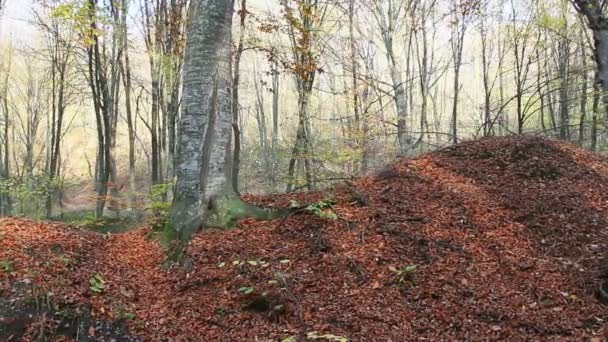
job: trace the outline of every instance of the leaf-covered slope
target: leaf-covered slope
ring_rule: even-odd
[[[325,341],[343,337],[353,341],[402,341],[418,339],[503,340],[576,340],[607,334],[608,309],[597,299],[597,289],[605,270],[608,235],[608,165],[599,158],[572,145],[536,138],[517,137],[490,139],[462,144],[411,160],[403,160],[378,173],[326,192],[248,199],[264,205],[287,206],[290,202],[313,203],[332,197],[338,220],[323,219],[304,212],[271,222],[245,221],[234,231],[209,231],[196,235],[189,248],[190,267],[179,271],[162,269],[163,251],[144,228],[129,233],[103,236],[25,220],[7,219],[0,224],[0,259],[14,262],[11,272],[0,271],[1,295],[3,299],[15,298],[19,284],[34,282],[57,302],[70,303],[92,308],[92,314],[109,319],[128,318],[132,334],[146,340],[241,341],[293,339],[303,341],[325,335]],[[106,283],[101,294],[91,292],[89,279],[99,273]]]

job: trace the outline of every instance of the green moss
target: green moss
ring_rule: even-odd
[[[163,229],[155,232],[154,236],[159,242],[162,246],[168,249],[171,245],[177,238],[177,236],[176,232],[172,226],[168,223],[166,223]]]
[[[262,220],[269,220],[285,216],[291,212],[289,209],[281,210],[269,210],[257,207],[243,201],[236,194],[230,194],[213,200],[211,207],[205,214],[200,207],[188,205],[183,202],[174,203],[171,209],[170,218],[164,226],[164,228],[158,231],[155,235],[161,244],[167,249],[168,263],[182,263],[186,247],[193,234],[197,232],[201,227],[220,228],[227,229],[234,228],[238,221],[245,218],[254,218]]]
[[[207,227],[222,228],[229,229],[234,227],[239,220],[247,218],[253,218],[263,220],[269,220],[281,217],[287,214],[289,211],[263,209],[245,202],[235,195],[230,195],[215,200],[213,207],[209,212],[205,225]]]

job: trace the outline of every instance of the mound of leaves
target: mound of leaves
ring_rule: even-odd
[[[52,224],[13,219],[0,220],[0,295],[2,300],[23,301],[43,295],[51,302],[87,308],[91,317],[127,323],[131,335],[149,341],[399,341],[420,339],[435,340],[599,340],[607,334],[608,308],[599,300],[598,289],[607,270],[608,218],[608,165],[602,159],[570,144],[529,137],[511,137],[465,143],[411,160],[402,160],[380,172],[325,192],[246,198],[260,205],[280,207],[298,204],[305,208],[288,217],[266,222],[244,219],[238,229],[227,231],[208,230],[195,236],[188,249],[185,268],[163,269],[164,252],[145,228],[116,235],[101,235]],[[25,329],[20,338],[35,338],[35,329]]]

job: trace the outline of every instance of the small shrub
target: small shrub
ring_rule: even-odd
[[[334,200],[329,199],[327,200],[319,201],[319,202],[311,204],[304,208],[304,210],[320,218],[324,219],[335,220],[339,218],[332,207],[335,202]]]
[[[136,314],[129,312],[126,311],[122,308],[120,308],[117,313],[116,318],[119,320],[132,321],[136,319],[137,318]]]
[[[255,289],[254,287],[245,286],[238,289],[238,291],[242,293],[247,295],[252,293],[256,290]]]
[[[348,338],[342,336],[338,336],[331,334],[322,334],[316,331],[311,331],[313,332],[308,332],[306,335],[308,340],[322,340],[340,342],[348,342]]]
[[[170,182],[171,183],[166,183],[156,184],[151,187],[151,203],[149,204],[147,209],[151,212],[150,222],[150,226],[154,231],[158,231],[163,230],[167,222],[170,210],[171,203],[167,201],[167,196],[168,192],[172,189],[174,183]]]
[[[97,273],[89,279],[89,286],[90,290],[96,293],[100,293],[104,291],[105,287],[105,281],[99,273]]]
[[[58,260],[64,265],[64,266],[69,267],[74,264],[74,260],[71,259],[67,257],[63,256],[59,256]]]
[[[396,282],[401,286],[413,286],[413,276],[418,266],[416,265],[409,265],[400,268],[396,268],[392,266],[389,267],[390,270],[395,273],[397,280]]]
[[[4,260],[0,261],[0,266],[4,271],[5,272],[9,273],[14,271],[14,264],[12,261],[8,260]]]

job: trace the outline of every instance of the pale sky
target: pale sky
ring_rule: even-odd
[[[32,26],[27,21],[31,16],[32,6],[33,0],[8,0],[6,8],[2,14],[1,23],[2,21],[1,30],[1,34],[2,38],[11,37],[13,41],[22,42],[26,42],[30,40],[34,31]]]
[[[10,40],[18,44],[21,43],[29,43],[35,36],[35,29],[28,22],[32,16],[32,7],[34,0],[7,0],[6,8],[4,10],[0,19],[0,36],[3,40],[10,37]],[[251,0],[249,6],[255,7],[259,10],[267,10],[277,7],[278,1],[274,0]]]

